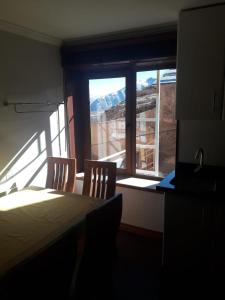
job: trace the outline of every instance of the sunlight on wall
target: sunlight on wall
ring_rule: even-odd
[[[64,105],[60,105],[57,112],[56,110],[50,117],[50,130],[51,136],[52,152],[52,156],[68,157],[67,156],[67,144],[66,139],[65,122]]]
[[[43,151],[46,149],[46,141],[45,132],[43,131],[40,135],[40,150]]]
[[[26,186],[32,185],[44,187],[45,186],[47,171],[46,160],[47,156],[53,156],[68,157],[67,148],[67,141],[65,125],[64,105],[60,105],[56,111],[49,116],[49,124],[51,136],[50,141],[45,129],[40,132],[35,132],[21,148],[18,152],[4,168],[0,172],[0,193],[5,192],[7,193],[13,190],[20,189]]]
[[[5,191],[9,192],[12,187],[20,189],[27,185],[39,168],[46,160],[47,154],[46,148],[40,147],[40,136],[45,138],[45,132],[43,132],[39,135],[35,134],[26,144],[26,147],[22,147],[20,151],[16,155],[9,163],[6,169],[5,175],[0,181],[0,191]],[[39,175],[36,179],[35,185],[40,185],[40,178],[43,177],[43,173],[40,177],[40,173],[35,175]]]

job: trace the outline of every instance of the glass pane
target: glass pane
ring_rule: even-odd
[[[136,173],[145,175],[164,176],[174,169],[175,165],[176,133],[176,123],[174,119],[175,104],[176,70],[169,69],[171,70],[158,70],[137,72],[136,94],[137,98],[136,111]]]
[[[160,71],[160,109],[159,132],[159,176],[165,176],[175,168],[176,141],[176,125],[175,114],[176,92],[176,69],[165,69]]]
[[[125,105],[126,97],[126,91],[125,87],[126,77],[120,77],[118,78],[96,79],[89,80],[90,112],[91,136],[91,151],[92,159],[97,160],[116,162],[118,168],[126,168],[126,130],[125,121],[126,109]]]
[[[156,166],[155,167],[156,139],[155,133],[156,131],[156,104],[158,97],[158,93],[156,81],[157,81],[157,71],[144,71],[140,72],[137,72],[137,76],[136,93],[137,97],[136,112],[136,171],[137,173],[149,175],[150,174],[154,174]]]

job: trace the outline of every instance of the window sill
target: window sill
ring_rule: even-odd
[[[160,191],[156,189],[156,185],[159,184],[160,181],[159,180],[145,179],[135,177],[131,177],[117,176],[116,186],[139,190],[157,193],[163,194],[165,192]],[[76,174],[76,180],[82,180],[83,182],[84,177],[84,173],[80,173]]]

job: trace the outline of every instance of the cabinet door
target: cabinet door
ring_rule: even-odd
[[[177,95],[176,118],[185,120],[206,120],[221,119],[223,112],[224,82],[224,72],[225,32],[225,5],[221,5],[211,7],[182,11],[179,18],[178,37],[178,53],[177,76]]]
[[[211,237],[212,245],[212,258],[211,263],[212,263],[211,267],[215,274],[218,274],[225,276],[225,205],[224,196],[222,196],[217,199],[213,199],[211,205],[212,219],[211,224],[211,230],[212,232]]]
[[[208,250],[209,246],[208,229],[208,220],[207,213],[208,215],[207,200],[181,193],[177,193],[166,193],[165,198],[165,209],[163,251],[163,264],[165,271],[171,274],[187,274],[191,273],[196,274],[207,272],[209,265]]]

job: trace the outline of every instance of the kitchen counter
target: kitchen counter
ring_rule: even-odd
[[[160,182],[156,187],[157,190],[166,191],[171,190],[175,190],[176,188],[174,184],[170,182],[172,182],[172,181],[175,177],[175,170],[171,172],[162,180]]]
[[[166,176],[156,187],[156,189],[164,192],[169,191],[187,192],[192,194],[199,195],[214,194],[223,191],[223,187],[225,182],[225,174],[224,167],[204,166],[200,171],[195,173],[193,170],[196,168],[196,165],[190,164],[178,164],[177,168]]]

